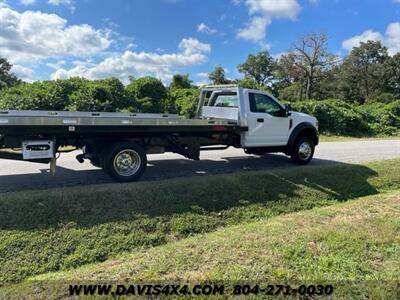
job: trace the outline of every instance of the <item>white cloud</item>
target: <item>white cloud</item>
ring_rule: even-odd
[[[183,38],[179,45],[179,49],[183,50],[183,54],[184,54],[188,56],[192,54],[207,53],[211,52],[211,45],[209,44],[202,43],[196,39],[192,38]]]
[[[36,0],[19,0],[19,2],[23,5],[31,5],[35,4]]]
[[[246,0],[246,3],[249,9],[250,14],[262,14],[269,17],[274,18],[282,18],[295,19],[300,11],[301,7],[296,0]]]
[[[250,40],[259,44],[264,47],[268,46],[265,39],[266,37],[266,29],[271,24],[273,19],[286,19],[295,20],[301,9],[301,8],[297,0],[245,0],[245,3],[248,8],[251,19],[247,24],[247,26],[238,30],[236,37],[240,39]],[[242,1],[235,1],[236,5]]]
[[[9,6],[5,0],[0,0],[0,8],[2,8],[9,7]]]
[[[105,59],[98,64],[88,63],[83,63],[77,64],[74,68],[67,70],[63,68],[59,69],[50,76],[53,79],[67,78],[75,76],[79,76],[91,79],[95,79],[104,78],[112,76],[117,77],[126,82],[129,75],[139,76],[150,75],[160,78],[165,82],[170,80],[173,75],[175,69],[180,68],[188,67],[201,64],[207,60],[207,55],[211,50],[211,45],[202,43],[194,38],[185,38],[180,42],[179,47],[180,50],[176,53],[166,54],[161,54],[153,52],[133,52],[128,50],[122,53],[114,55]]]
[[[347,50],[350,51],[355,47],[359,46],[361,42],[365,42],[369,40],[376,41],[381,41],[383,45],[387,47],[390,55],[394,55],[396,53],[400,52],[400,22],[397,22],[389,24],[384,34],[375,31],[369,30],[364,31],[362,34],[352,37],[342,42],[342,47]]]
[[[66,61],[65,60],[61,60],[59,61],[58,61],[54,63],[49,63],[51,62],[46,63],[46,66],[55,70],[57,70],[61,68],[62,68],[62,66],[66,64]]]
[[[199,32],[207,34],[212,35],[217,33],[217,30],[215,29],[210,28],[209,26],[204,23],[202,23],[198,25],[197,30]]]
[[[197,73],[196,76],[196,77],[206,79],[208,78],[209,74],[205,72],[199,72],[201,73]]]
[[[384,39],[384,45],[388,47],[389,53],[391,55],[393,55],[399,52],[400,52],[400,22],[395,22],[397,23],[391,23],[387,28]]]
[[[11,72],[15,74],[16,76],[24,81],[29,82],[33,82],[34,80],[34,70],[28,67],[23,66],[19,65],[13,65]]]
[[[67,26],[67,21],[55,14],[49,14],[36,11],[27,11],[20,13],[9,8],[0,8],[0,56],[6,57],[12,62],[36,62],[50,57],[71,56],[85,56],[101,52],[110,46],[109,32],[94,29],[92,26],[86,24],[80,25]]]
[[[354,36],[342,42],[342,47],[345,49],[350,51],[353,48],[359,46],[361,42],[365,42],[369,40],[375,41],[379,41],[382,40],[382,36],[379,32],[375,32],[371,30],[366,30],[368,31],[364,31],[361,35]]]
[[[139,47],[138,46],[138,45],[132,42],[128,44],[125,49],[130,49]]]
[[[75,11],[75,4],[74,0],[48,0],[48,4],[56,6],[65,6],[69,8],[72,13]]]
[[[72,0],[48,0],[48,3],[52,5],[58,6],[63,5],[70,6],[68,5],[73,5],[74,1]]]
[[[237,34],[237,38],[248,40],[255,42],[259,42],[264,40],[266,35],[266,29],[267,27],[271,22],[269,18],[261,17],[254,17],[251,21],[251,22],[247,24],[247,27],[238,30]]]
[[[207,85],[210,83],[208,82],[202,81],[198,81],[193,84],[198,87],[202,87]]]

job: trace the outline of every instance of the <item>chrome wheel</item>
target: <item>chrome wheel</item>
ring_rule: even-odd
[[[305,161],[309,159],[311,157],[312,153],[312,147],[309,142],[307,142],[305,141],[299,145],[298,151],[298,155],[301,160]]]
[[[139,170],[141,163],[141,159],[139,154],[135,151],[131,149],[127,149],[120,151],[115,157],[113,163],[114,168],[115,172],[121,176],[131,176],[135,174]]]

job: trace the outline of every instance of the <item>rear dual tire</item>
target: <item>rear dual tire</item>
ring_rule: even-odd
[[[141,177],[145,170],[147,165],[147,159],[145,150],[137,144],[129,141],[123,141],[111,145],[103,151],[101,164],[104,171],[111,177],[117,181],[122,182],[130,182],[135,181]]]

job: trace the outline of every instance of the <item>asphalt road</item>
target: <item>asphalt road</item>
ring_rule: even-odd
[[[286,168],[295,167],[287,156],[276,154],[270,154],[263,157],[247,155],[240,149],[231,148],[221,151],[209,151],[201,153],[201,161],[192,161],[175,154],[149,155],[149,165],[141,180],[159,180],[177,177],[197,176],[251,170],[269,170],[281,167]],[[4,160],[0,159],[0,193],[4,192],[52,188],[113,182],[103,171],[94,167],[88,162],[81,164],[76,161],[75,157],[79,152],[71,153],[63,154],[57,162],[58,166],[56,175],[50,175],[48,165],[18,161]],[[376,141],[332,142],[322,143],[318,146],[313,160],[310,164],[315,165],[341,163],[354,163],[366,161],[385,159],[400,158],[400,140],[378,140]]]

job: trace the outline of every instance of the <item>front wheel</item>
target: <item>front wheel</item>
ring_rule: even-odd
[[[314,143],[311,138],[305,137],[298,139],[294,145],[291,152],[291,160],[297,164],[304,165],[309,163],[313,157],[314,153],[315,147]]]
[[[120,182],[129,182],[136,181],[143,173],[147,165],[147,158],[144,149],[135,143],[127,141],[123,141],[112,145],[106,149],[103,153],[102,158],[102,166],[105,172],[109,175],[114,179]]]

